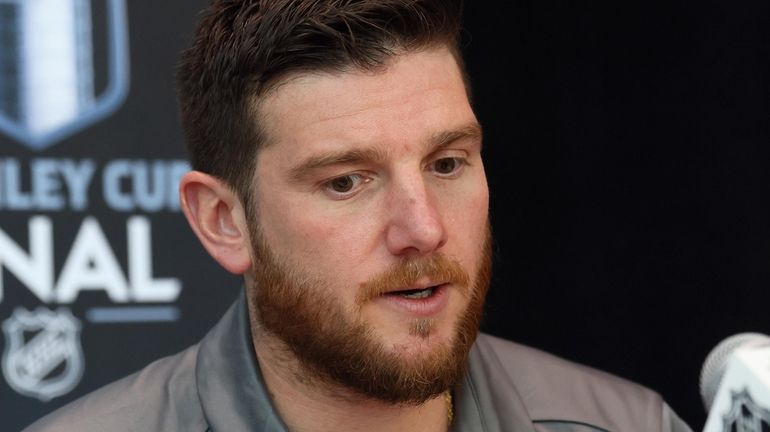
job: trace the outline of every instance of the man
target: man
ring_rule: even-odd
[[[218,0],[209,8],[179,70],[179,99],[193,167],[180,184],[182,207],[191,227],[209,253],[228,271],[244,275],[245,293],[201,343],[88,396],[30,427],[29,431],[601,431],[689,431],[657,394],[626,381],[508,342],[477,333],[490,271],[490,239],[487,184],[481,156],[482,131],[470,105],[458,43],[461,2],[444,0]]]

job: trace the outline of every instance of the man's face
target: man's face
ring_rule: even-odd
[[[284,342],[305,368],[304,373],[327,384],[341,384],[366,395],[391,402],[421,402],[451,387],[461,375],[468,350],[475,337],[489,275],[488,188],[480,154],[481,132],[468,101],[461,74],[453,55],[444,48],[395,56],[383,71],[305,74],[292,78],[273,90],[260,108],[269,144],[258,154],[251,224],[254,267],[251,299],[258,309],[258,329]]]

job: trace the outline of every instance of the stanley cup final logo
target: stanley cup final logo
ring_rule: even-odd
[[[128,45],[125,0],[0,0],[0,131],[29,147],[38,150],[45,148],[108,116],[120,106],[128,93]],[[104,29],[104,35],[96,33],[96,29]],[[103,61],[101,57],[97,58],[97,52],[104,55]],[[107,70],[101,71],[104,62]]]

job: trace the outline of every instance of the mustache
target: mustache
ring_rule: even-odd
[[[459,286],[463,292],[468,290],[470,279],[468,274],[456,260],[451,260],[440,254],[435,254],[425,257],[406,259],[394,264],[389,268],[362,284],[357,299],[359,305],[392,291],[407,289],[413,286],[420,279],[427,278],[436,283],[449,283]]]

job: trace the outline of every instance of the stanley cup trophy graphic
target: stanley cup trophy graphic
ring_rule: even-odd
[[[2,50],[0,54],[3,67],[0,71],[0,96],[4,114],[24,125],[35,136],[71,122],[92,105],[94,97],[90,0],[17,0],[0,5]]]
[[[122,0],[106,0],[108,13],[109,79],[103,95],[96,95],[94,82],[95,70],[93,51],[92,0],[0,0],[0,130],[32,148],[41,149],[108,115],[118,107],[128,91],[127,42],[125,20],[125,6]]]

